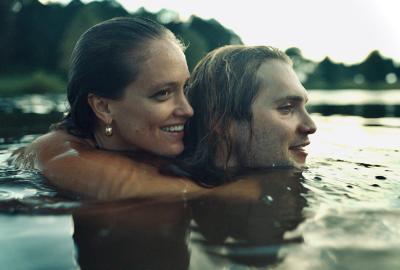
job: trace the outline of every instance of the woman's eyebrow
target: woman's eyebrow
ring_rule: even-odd
[[[152,85],[147,88],[148,90],[153,92],[158,91],[162,89],[168,88],[170,89],[174,89],[180,84],[176,82],[160,82],[162,83],[157,83]]]
[[[149,88],[155,89],[159,88],[168,87],[176,87],[181,85],[183,83],[180,81],[162,81],[160,82],[156,82],[152,84]],[[188,79],[186,79],[183,85],[185,85],[187,83]]]

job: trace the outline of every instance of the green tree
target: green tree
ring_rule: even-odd
[[[79,0],[75,0],[69,4],[66,8],[73,15],[67,25],[66,30],[59,43],[59,57],[58,68],[64,73],[66,73],[69,67],[70,61],[70,56],[77,41],[81,34],[82,34],[90,27],[100,22],[114,17],[127,16],[128,12],[121,6],[114,1],[94,2],[84,5]]]
[[[363,63],[361,63],[359,67],[360,71],[364,76],[367,82],[372,83],[385,82],[386,76],[389,73],[394,72],[395,74],[395,69],[394,65],[393,60],[383,58],[379,52],[379,51],[375,50],[369,54]]]
[[[56,69],[57,59],[57,49],[60,38],[64,30],[65,22],[62,18],[63,8],[60,4],[44,5],[37,0],[26,0],[24,1],[19,1],[20,5],[20,9],[15,20],[15,32],[13,38],[13,42],[14,54],[12,55],[14,64],[18,66],[20,70],[32,70],[42,68],[52,70]]]
[[[326,87],[334,86],[340,79],[340,73],[338,67],[338,65],[331,61],[330,57],[326,57],[317,65],[313,73],[309,78],[309,83],[318,83],[323,85]]]
[[[52,3],[44,5],[38,0],[0,0],[0,54],[2,61],[0,72],[12,70],[23,73],[30,73],[40,69],[47,72],[65,74],[68,69],[72,50],[79,36],[90,27],[99,22],[116,16],[140,16],[150,18],[163,24],[170,29],[188,45],[186,52],[189,68],[193,68],[200,58],[209,51],[222,45],[242,43],[240,37],[230,30],[225,28],[215,20],[204,20],[193,15],[188,22],[182,22],[176,12],[164,9],[157,13],[151,13],[142,8],[134,13],[130,14],[115,0],[96,1],[85,4],[78,0],[73,0],[66,6]]]
[[[190,19],[190,24],[189,28],[191,31],[195,30],[204,37],[207,41],[210,51],[221,46],[231,44],[243,44],[239,36],[238,36],[233,32],[223,27],[220,23],[213,19],[208,20],[204,20],[196,16],[192,16]]]
[[[11,56],[13,53],[13,48],[12,44],[13,34],[15,31],[15,15],[18,11],[20,3],[14,0],[2,0],[0,3],[0,57],[1,61],[0,68],[0,72],[5,72],[9,67],[11,63]]]
[[[285,52],[291,59],[293,63],[293,67],[297,74],[301,82],[306,82],[309,80],[309,76],[313,73],[317,64],[314,62],[308,59],[304,58],[300,49],[295,47],[290,47],[292,48],[288,48]]]

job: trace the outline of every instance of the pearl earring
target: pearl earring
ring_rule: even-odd
[[[105,134],[107,137],[111,137],[113,134],[113,130],[111,124],[107,124],[105,128]]]

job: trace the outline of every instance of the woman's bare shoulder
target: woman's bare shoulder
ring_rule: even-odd
[[[63,130],[55,130],[40,136],[28,145],[13,152],[9,160],[9,162],[19,168],[32,169],[41,169],[43,164],[56,157],[72,151],[82,151],[91,149],[95,149],[95,145],[92,141],[74,136]]]
[[[91,148],[95,148],[94,142],[88,139],[81,138],[70,134],[63,130],[55,130],[57,131],[52,131],[39,137],[35,139],[29,147],[36,149],[44,150],[51,149],[55,149],[69,147],[72,145]]]

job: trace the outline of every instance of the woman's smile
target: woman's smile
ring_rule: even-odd
[[[156,40],[151,42],[148,48],[150,56],[143,65],[142,70],[135,81],[126,88],[124,97],[120,100],[115,100],[109,101],[114,125],[116,131],[112,138],[115,151],[121,149],[133,151],[146,151],[157,155],[170,157],[179,155],[184,149],[183,139],[184,135],[184,126],[187,120],[193,115],[193,111],[186,98],[184,92],[184,87],[189,74],[184,54],[178,46],[170,41],[166,40]]]
[[[181,143],[184,136],[184,124],[178,124],[176,125],[171,125],[163,127],[161,129],[166,135],[175,140],[179,140]]]

